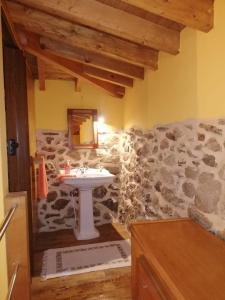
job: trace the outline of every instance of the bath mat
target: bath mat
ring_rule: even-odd
[[[42,273],[41,275],[42,279],[49,279],[64,276],[89,272],[113,268],[125,267],[131,265],[130,242],[129,240],[120,240],[122,241],[117,241],[98,243],[79,246],[68,247],[64,248],[50,249],[44,252],[42,269]]]

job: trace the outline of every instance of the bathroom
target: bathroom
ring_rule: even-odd
[[[40,112],[36,114],[36,118],[37,128],[36,132],[37,156],[44,156],[47,170],[48,182],[48,192],[47,201],[42,201],[38,202],[38,212],[39,226],[38,230],[42,232],[69,228],[73,227],[74,220],[73,195],[78,201],[78,190],[68,185],[59,184],[58,175],[60,169],[64,169],[65,164],[69,159],[71,168],[80,168],[85,167],[97,169],[101,167],[107,170],[115,176],[113,184],[105,186],[98,187],[92,192],[96,203],[94,207],[94,213],[96,225],[101,225],[112,222],[112,220],[117,218],[118,205],[119,201],[121,160],[121,142],[123,115],[123,105],[122,101],[117,101],[86,84],[84,84],[80,87],[81,91],[76,93],[73,88],[73,82],[59,81],[46,81],[46,91],[40,91],[38,85],[38,81],[36,81],[35,91],[36,111]],[[75,148],[71,149],[69,139],[67,119],[67,109],[87,109],[97,109],[95,123],[102,117],[104,122],[98,123],[98,147],[94,147],[75,145]],[[59,116],[53,120],[48,117],[50,114]],[[41,112],[45,111],[44,116]]]
[[[146,59],[149,48],[138,40],[138,34],[134,28],[132,37],[137,40],[131,43],[121,30],[119,38],[115,32],[120,29],[106,29],[111,25],[105,23],[104,30],[94,28],[88,20],[84,27],[80,18],[79,23],[66,13],[60,17],[56,7],[54,13],[48,13],[49,7],[40,1],[41,8],[38,9],[32,1],[4,1],[12,19],[12,25],[16,28],[16,34],[26,59],[28,153],[29,177],[31,176],[31,199],[28,201],[28,234],[30,235],[31,300],[69,299],[210,299],[210,298],[191,298],[180,295],[187,290],[182,290],[182,284],[175,282],[177,289],[166,279],[159,284],[165,295],[141,298],[142,288],[135,286],[138,276],[132,275],[131,269],[135,268],[135,255],[140,249],[135,250],[138,233],[141,224],[163,224],[169,220],[184,222],[189,219],[223,247],[225,238],[225,5],[223,0],[214,1],[214,21],[211,30],[208,26],[209,20],[199,27],[186,21],[167,24],[168,32],[175,31],[173,43],[162,37],[164,44],[152,47],[151,59]],[[131,262],[117,268],[95,269],[91,272],[67,273],[63,270],[60,276],[51,275],[43,281],[47,258],[45,254],[48,251],[72,247],[88,247],[91,245],[110,243],[113,245],[119,241],[131,241]],[[17,192],[20,190],[9,189],[13,178],[10,157],[7,165],[6,143],[3,134],[1,139],[0,169],[3,179],[0,187],[0,195],[4,198],[8,191]],[[85,49],[85,57],[78,50],[83,42],[78,29],[100,31],[102,40],[97,40],[96,44],[106,45],[105,48],[95,44],[96,49]],[[103,180],[89,189],[91,196],[88,207],[86,201],[81,202],[83,192],[77,181],[80,179],[87,183],[99,176]],[[3,31],[3,45],[0,48],[14,46],[13,30],[6,29],[4,24],[10,22],[4,6]],[[6,115],[4,101],[0,109],[1,120],[0,128],[7,136],[10,124],[8,100],[6,100]],[[79,124],[79,139],[81,140],[81,127],[87,120],[91,120],[91,141],[78,142],[75,130]],[[0,272],[0,281],[5,288],[0,292],[2,299],[9,286],[7,281],[5,252],[8,250],[1,249],[5,269]],[[109,8],[113,17],[113,10],[118,10],[116,1],[100,1],[90,0],[90,3],[104,8],[106,12]],[[5,83],[10,69],[9,60],[7,65],[7,54],[0,58],[1,71],[3,69],[5,75]],[[76,230],[90,223],[95,233],[84,236]],[[74,39],[66,34],[70,22],[78,26]],[[147,17],[140,16],[142,7],[134,13],[124,13],[148,23]],[[118,43],[116,50],[106,38],[103,43],[103,31]],[[197,230],[188,229],[188,224],[184,236],[189,237]],[[103,68],[97,68],[100,60],[96,60],[97,45]],[[147,55],[140,56],[136,45],[143,46],[142,51]],[[212,1],[206,0],[210,8],[207,13],[213,14]],[[6,99],[11,96],[10,87],[5,87]],[[141,247],[150,242],[151,234],[141,243]],[[2,219],[5,212],[3,202],[0,207],[0,215]],[[1,73],[0,90],[4,90],[3,72]],[[165,249],[173,242],[172,237],[166,240]],[[107,62],[102,57],[107,56],[101,52],[110,50]],[[180,38],[180,47],[177,47],[175,36]],[[136,55],[136,62],[130,63],[132,55]],[[119,53],[128,56],[118,60]],[[128,5],[141,5],[134,1]],[[171,289],[175,293],[170,295],[167,289]],[[160,244],[166,235],[161,234]],[[43,24],[47,20],[48,31]],[[145,264],[152,268],[151,261]],[[222,289],[218,280],[218,290]],[[159,20],[157,26],[163,27]],[[122,46],[128,51],[123,53]],[[21,123],[23,118],[20,114],[19,119]],[[95,178],[89,174],[95,172]],[[199,10],[205,11],[204,5]],[[5,100],[2,92],[0,98]],[[167,288],[164,288],[164,283],[167,282]],[[120,6],[119,11],[125,12]],[[179,242],[179,233],[176,236]],[[210,246],[204,248],[211,250]]]

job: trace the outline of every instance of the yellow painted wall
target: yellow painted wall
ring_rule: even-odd
[[[198,117],[197,96],[197,68],[196,45],[196,31],[189,29],[185,29],[181,34],[181,43],[180,54],[175,56],[163,53],[160,53],[159,58],[159,68],[157,72],[151,72],[149,79],[146,84],[148,85],[148,105],[147,109],[148,113],[149,127],[159,123],[168,123],[181,120],[188,118],[194,118]]]
[[[163,53],[160,53],[158,71],[154,72],[147,71],[143,84],[136,83],[134,89],[128,93],[125,101],[124,120],[124,125],[126,128],[134,126],[149,128],[156,124],[173,122],[191,118],[212,118],[220,116],[225,116],[225,0],[215,0],[215,16],[214,29],[208,33],[203,33],[190,29],[184,29],[181,34],[181,45],[180,54],[175,56]]]
[[[7,192],[7,170],[6,143],[6,139],[5,118],[4,94],[3,76],[3,72],[2,67],[3,69],[2,52],[2,44],[1,21],[1,15],[0,17],[0,224],[2,220],[4,215],[4,203],[3,199]],[[0,299],[5,299],[7,291],[7,270],[6,259],[5,242],[4,238],[0,243]]]
[[[149,91],[147,82],[148,82],[151,75],[150,72],[145,72],[145,79],[144,81],[140,80],[135,80],[134,83],[134,87],[129,89],[126,89],[126,94],[124,100],[124,125],[127,129],[133,126],[135,127],[139,127],[148,128],[149,124],[148,115],[147,111],[149,95],[148,92]]]
[[[154,125],[160,123],[167,123],[192,117],[197,117],[197,95],[196,52],[196,31],[189,29],[185,29],[181,34],[181,50],[179,55],[174,56],[164,53],[160,53],[159,58],[159,68],[156,72],[146,70],[145,75],[145,79],[141,84],[136,82],[134,87],[127,95],[125,99],[124,122],[125,129],[133,126],[138,127],[150,128]]]
[[[82,82],[81,85],[81,92],[75,92],[74,82],[59,80],[46,80],[46,91],[39,91],[38,81],[35,82],[35,94],[36,128],[40,129],[63,130],[67,129],[67,108],[80,108],[97,109],[99,114],[104,115],[106,125],[108,125],[110,129],[119,129],[123,128],[123,100],[112,97],[90,85]]]
[[[214,24],[214,29],[206,34],[199,32],[197,34],[197,55],[198,61],[197,70],[198,92],[197,90],[199,116],[205,118],[221,116],[225,116],[225,0],[216,0],[214,5],[215,9]]]

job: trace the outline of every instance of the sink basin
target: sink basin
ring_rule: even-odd
[[[72,169],[69,174],[65,174],[65,170],[60,170],[59,176],[64,183],[75,187],[79,188],[80,193],[79,204],[79,212],[78,227],[74,229],[75,237],[79,240],[86,240],[95,238],[99,237],[99,233],[94,225],[93,210],[92,190],[96,187],[103,185],[112,183],[115,176],[111,174],[108,170],[104,169],[91,169],[93,168],[86,169],[83,168],[79,169]]]
[[[69,174],[65,174],[65,170],[60,170],[60,176],[62,181],[66,184],[72,185],[79,188],[93,188],[101,185],[108,184],[112,183],[112,181],[114,177],[108,170],[104,169],[93,169],[89,168],[91,169],[84,170],[84,172],[80,169],[72,169]]]

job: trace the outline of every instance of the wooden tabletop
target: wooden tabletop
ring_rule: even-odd
[[[175,295],[181,295],[173,299],[204,300],[225,300],[225,242],[224,242],[205,230],[199,225],[189,219],[174,220],[144,222],[136,223],[131,226],[132,235],[141,247],[147,260],[160,280],[161,280],[170,288],[175,290]]]

